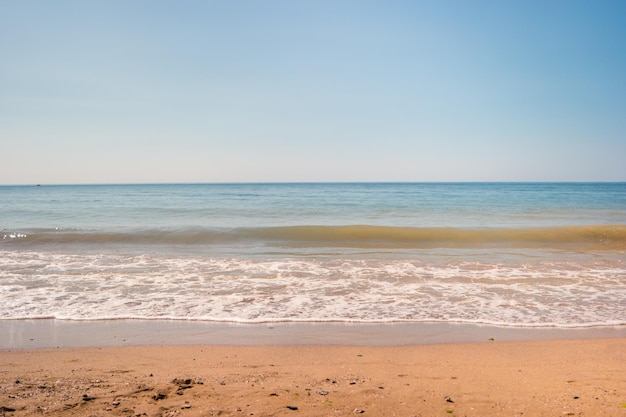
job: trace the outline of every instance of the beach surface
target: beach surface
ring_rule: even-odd
[[[504,327],[463,323],[427,323],[407,322],[385,323],[310,323],[294,322],[251,324],[224,323],[187,320],[108,320],[86,321],[41,319],[37,320],[0,320],[0,349],[26,349],[129,346],[138,345],[337,345],[342,346],[353,345],[388,346],[465,343],[492,341],[510,341],[626,338],[626,326],[607,326],[580,328],[522,327]]]
[[[117,346],[21,349],[0,349],[0,416],[58,415],[73,416],[414,416],[626,416],[626,337],[584,339],[507,341],[489,338],[480,342],[403,345],[333,345],[207,344],[193,345],[159,344],[123,346],[119,339]]]

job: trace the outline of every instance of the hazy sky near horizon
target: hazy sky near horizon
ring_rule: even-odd
[[[40,0],[0,1],[0,184],[57,183],[332,181],[626,181],[626,1],[616,1],[366,1],[286,1]]]

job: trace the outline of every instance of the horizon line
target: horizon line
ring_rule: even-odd
[[[14,183],[0,184],[3,187],[18,187],[22,186],[26,187],[55,186],[136,186],[167,185],[271,185],[326,184],[615,184],[626,183],[626,180],[588,180],[554,181],[550,180],[540,181],[526,181],[522,180],[506,181],[474,181],[472,180],[462,181],[388,181],[380,180],[382,181],[229,181],[169,182],[105,182],[65,183],[61,182],[57,183]]]

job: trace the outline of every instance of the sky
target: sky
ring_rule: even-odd
[[[0,0],[0,184],[214,182],[434,181],[626,181],[626,2],[622,0],[461,1],[275,0],[168,0]]]

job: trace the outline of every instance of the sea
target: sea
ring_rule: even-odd
[[[626,183],[284,183],[230,184],[164,184],[0,186],[0,320],[53,319],[79,321],[125,319],[168,320],[245,323],[314,322],[371,323],[422,322],[472,323],[501,326],[571,328],[626,325]]]

